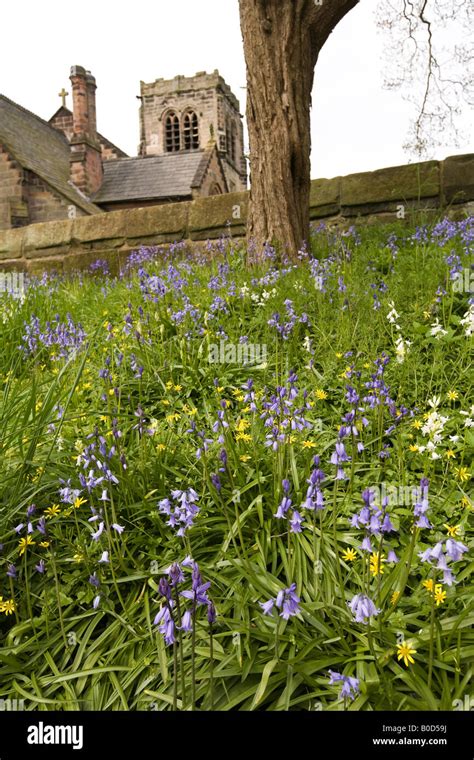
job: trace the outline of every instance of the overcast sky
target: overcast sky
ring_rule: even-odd
[[[240,100],[243,113],[245,108],[245,71],[237,0],[83,0],[76,4],[58,0],[24,0],[20,2],[5,0],[2,4],[2,43],[0,49],[0,92],[48,120],[60,105],[59,91],[63,86],[70,92],[69,71],[71,65],[81,65],[92,71],[97,80],[98,130],[130,155],[136,155],[139,138],[138,107],[139,82],[218,69]],[[328,177],[404,163],[411,159],[402,148],[407,135],[410,111],[399,93],[383,91],[381,59],[384,37],[376,28],[374,17],[377,0],[363,0],[338,26],[324,47],[316,68],[312,118],[312,177]],[[437,149],[431,157],[440,159],[452,154],[474,152],[472,113],[463,115],[463,131],[472,138],[463,142],[459,148],[449,144]]]

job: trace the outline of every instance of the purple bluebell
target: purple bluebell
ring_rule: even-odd
[[[280,590],[275,598],[271,599],[266,602],[260,604],[264,614],[268,615],[272,613],[273,608],[275,607],[281,610],[280,615],[283,619],[287,620],[291,617],[300,613],[301,611],[299,606],[300,600],[296,593],[296,583],[293,583],[287,588]]]
[[[348,604],[356,622],[364,623],[365,624],[369,622],[371,618],[376,616],[380,613],[380,609],[377,609],[374,603],[367,595],[361,594],[356,594]]]
[[[330,678],[329,683],[332,685],[337,683],[341,683],[342,687],[339,693],[339,698],[347,698],[354,700],[360,692],[360,682],[357,678],[341,674],[335,671],[329,670]]]

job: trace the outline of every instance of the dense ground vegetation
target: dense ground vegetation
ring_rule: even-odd
[[[227,239],[196,254],[177,244],[168,251],[141,250],[131,255],[120,276],[111,276],[100,260],[88,272],[67,279],[50,275],[29,283],[22,294],[0,294],[0,631],[1,697],[24,700],[25,709],[218,709],[308,710],[461,709],[471,697],[474,641],[471,469],[473,444],[472,339],[474,328],[471,264],[473,218],[410,230],[405,227],[334,232],[320,224],[298,262],[281,261],[270,247],[260,265],[248,270],[242,247]]]

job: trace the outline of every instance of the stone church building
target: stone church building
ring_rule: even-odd
[[[171,80],[159,79],[149,84],[140,82],[140,143],[138,157],[130,157],[97,131],[95,78],[81,66],[73,66],[71,72],[72,112],[66,106],[64,88],[61,94],[64,103],[48,122],[0,94],[0,229],[15,228],[33,223],[71,218],[125,208],[139,207],[243,190],[247,188],[247,172],[244,151],[242,118],[238,101],[217,70],[210,74],[199,72],[193,77],[178,76]]]

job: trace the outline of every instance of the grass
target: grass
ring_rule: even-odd
[[[100,262],[95,271],[66,278],[48,276],[30,284],[20,299],[4,294],[0,301],[0,578],[0,678],[2,698],[24,700],[25,709],[164,710],[449,710],[471,698],[474,651],[471,466],[474,440],[472,398],[472,337],[468,335],[473,218],[410,230],[399,226],[334,233],[322,226],[313,231],[310,254],[302,252],[297,264],[279,261],[271,248],[262,264],[247,270],[243,248],[226,239],[198,254],[176,244],[169,252],[143,249],[132,256],[120,277],[109,276]],[[176,644],[167,644],[154,618],[166,602],[163,583],[168,567],[190,555],[197,564],[218,616],[209,625],[206,605],[172,592],[171,613],[177,623],[188,609],[191,630],[176,630]],[[169,523],[162,501],[190,488],[195,489],[199,512],[182,537]],[[354,518],[364,508],[363,489],[372,489],[382,520],[388,513],[394,530],[372,534],[370,552],[360,548],[368,530]],[[317,511],[303,508],[316,454],[325,476],[320,485],[325,508]],[[260,606],[294,583],[299,604],[286,621],[275,605],[267,616]],[[367,622],[356,622],[348,602],[360,594],[370,597],[378,612]],[[454,582],[434,558],[423,562],[419,555],[451,538],[461,550],[451,547],[446,558]],[[343,440],[348,457],[339,480],[333,456],[341,425],[348,426]],[[356,690],[345,693],[328,671],[358,679]],[[429,480],[427,506],[412,492],[422,477]],[[293,502],[283,518],[274,517],[285,494]],[[192,588],[191,567],[184,567],[180,590]],[[416,525],[424,509],[431,528]],[[413,661],[398,659],[407,647]],[[302,517],[301,533],[291,530]]]

